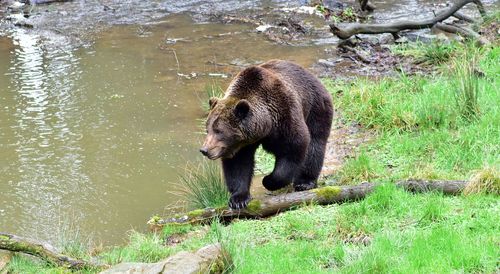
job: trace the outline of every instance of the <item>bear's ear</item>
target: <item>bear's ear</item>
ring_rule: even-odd
[[[250,106],[248,101],[244,99],[241,99],[237,104],[234,110],[234,113],[236,117],[242,120],[243,119],[247,117],[248,113],[250,110]]]
[[[212,97],[209,99],[209,105],[210,109],[213,109],[217,103],[218,102],[218,98]]]

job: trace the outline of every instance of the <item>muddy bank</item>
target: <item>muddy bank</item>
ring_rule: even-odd
[[[235,10],[261,9],[272,7],[300,5],[300,1],[225,1],[221,0],[213,1],[197,1],[193,0],[181,1],[151,1],[129,0],[124,1],[112,0],[102,1],[93,0],[89,1],[80,1],[21,6],[13,5],[17,8],[11,8],[13,1],[1,1],[0,6],[0,35],[5,35],[19,27],[27,28],[31,31],[47,40],[67,40],[76,47],[93,43],[96,34],[114,25],[127,24],[147,24],[158,21],[168,15],[177,13],[204,14],[227,12]]]
[[[161,23],[167,15],[182,13],[188,14],[198,23],[244,24],[252,26],[255,32],[264,36],[273,43],[295,46],[333,45],[325,50],[326,58],[319,60],[312,68],[317,75],[324,77],[335,77],[350,78],[358,76],[373,76],[394,75],[399,69],[408,74],[427,72],[426,68],[415,66],[411,59],[393,55],[385,45],[396,42],[388,35],[360,35],[362,42],[360,51],[354,52],[333,47],[339,44],[340,40],[332,35],[328,26],[328,22],[352,22],[356,21],[385,22],[409,18],[416,19],[431,16],[437,11],[445,8],[446,4],[429,1],[372,1],[377,9],[372,13],[361,12],[356,1],[323,1],[329,12],[314,7],[308,0],[286,1],[282,0],[266,1],[197,1],[193,0],[183,1],[141,1],[137,0],[77,1],[39,5],[14,5],[15,1],[10,0],[0,3],[0,36],[7,36],[14,31],[21,29],[39,37],[41,45],[49,48],[90,46],[95,40],[96,35],[114,25],[139,25],[137,31],[138,35],[148,35],[150,25]],[[401,33],[408,40],[418,40],[427,42],[437,39],[448,39],[437,33],[427,30]],[[498,7],[497,1],[485,0],[485,6],[489,9]],[[476,11],[471,7],[465,11],[472,16],[477,16]],[[166,28],[176,28],[171,25]]]

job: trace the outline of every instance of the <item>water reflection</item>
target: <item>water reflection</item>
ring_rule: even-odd
[[[6,214],[12,214],[11,210],[15,211],[16,219],[9,219],[9,226],[21,227],[20,232],[26,234],[37,234],[41,239],[52,238],[54,225],[62,221],[61,212],[75,216],[72,221],[77,222],[89,213],[88,197],[99,194],[99,189],[89,183],[89,177],[82,169],[81,163],[86,160],[79,142],[82,136],[80,125],[81,114],[78,108],[82,103],[75,84],[80,74],[79,59],[73,52],[63,48],[44,50],[40,45],[39,37],[20,29],[12,33],[12,40],[16,50],[11,54],[10,69],[6,74],[10,79],[9,90],[1,91],[15,103],[7,114],[7,118],[13,121],[8,129],[2,126],[2,130],[10,130],[16,143],[2,143],[2,155],[8,155],[3,159],[10,164],[3,175],[8,178],[8,190],[2,195],[7,195]],[[92,206],[97,206],[94,200]]]

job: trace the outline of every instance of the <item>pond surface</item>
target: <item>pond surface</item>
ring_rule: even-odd
[[[59,45],[50,50],[41,47],[38,37],[18,28],[9,36],[0,39],[0,230],[33,237],[57,243],[63,233],[89,235],[97,241],[106,244],[121,243],[129,229],[145,230],[147,218],[155,214],[162,214],[182,199],[174,193],[180,189],[178,177],[184,172],[187,162],[202,161],[198,149],[203,137],[202,119],[205,113],[202,103],[207,100],[206,89],[211,86],[225,87],[230,79],[242,66],[275,58],[290,59],[308,67],[322,55],[324,48],[315,46],[303,47],[288,47],[273,44],[255,32],[253,27],[242,25],[194,24],[188,16],[173,15],[156,24],[142,26],[134,25],[113,27],[100,35],[92,46],[76,49]]]

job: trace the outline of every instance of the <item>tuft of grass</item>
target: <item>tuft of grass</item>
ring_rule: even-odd
[[[456,43],[451,43],[447,41],[438,41],[440,40],[429,43],[418,42],[414,43],[408,43],[395,45],[390,49],[396,54],[406,56],[413,57],[416,63],[431,65],[437,65],[442,64],[450,60],[454,56],[456,52],[458,47]]]
[[[208,100],[213,97],[219,98],[223,96],[224,92],[220,85],[215,82],[212,83],[205,86],[204,91],[205,95],[203,99],[200,99],[203,109],[207,111],[207,113],[210,109],[210,108]]]
[[[378,177],[378,172],[380,171],[381,167],[377,165],[375,161],[363,150],[358,156],[354,158],[348,159],[342,167],[338,174],[339,178],[339,183],[345,185],[356,183],[359,183],[363,181],[368,181],[374,179]]]
[[[437,222],[443,220],[448,212],[447,204],[445,203],[441,193],[434,193],[436,194],[429,195],[429,199],[425,203],[423,209],[423,214],[420,220],[421,223]]]
[[[471,121],[477,117],[480,113],[479,104],[479,97],[480,89],[477,69],[478,57],[478,50],[470,46],[464,50],[460,57],[455,59],[453,63],[454,71],[452,80],[455,88],[455,98],[457,107],[461,116],[467,121]]]
[[[122,262],[156,262],[172,254],[172,250],[165,246],[162,238],[156,234],[143,234],[135,231],[131,231],[129,237],[129,242],[127,246],[123,247],[116,247],[102,254],[101,257],[106,263],[113,265]]]
[[[58,227],[57,232],[58,237],[56,245],[61,252],[74,258],[81,259],[89,259],[94,245],[90,236],[86,236],[81,234],[79,227],[66,221],[61,221]]]
[[[439,41],[433,41],[423,48],[423,54],[422,61],[432,64],[441,64],[450,60],[456,50],[455,44],[447,42]]]
[[[163,239],[164,238],[166,238],[175,234],[185,234],[195,229],[192,225],[188,224],[184,225],[165,225],[162,230]]]
[[[217,163],[206,161],[204,161],[197,166],[186,169],[186,173],[180,176],[181,182],[182,183],[181,190],[190,207],[195,209],[212,207],[214,208],[226,205],[229,199],[229,194],[222,175],[220,167]]]
[[[465,195],[478,194],[489,194],[500,195],[500,174],[499,170],[492,167],[487,167],[477,172],[472,177],[463,192]]]

